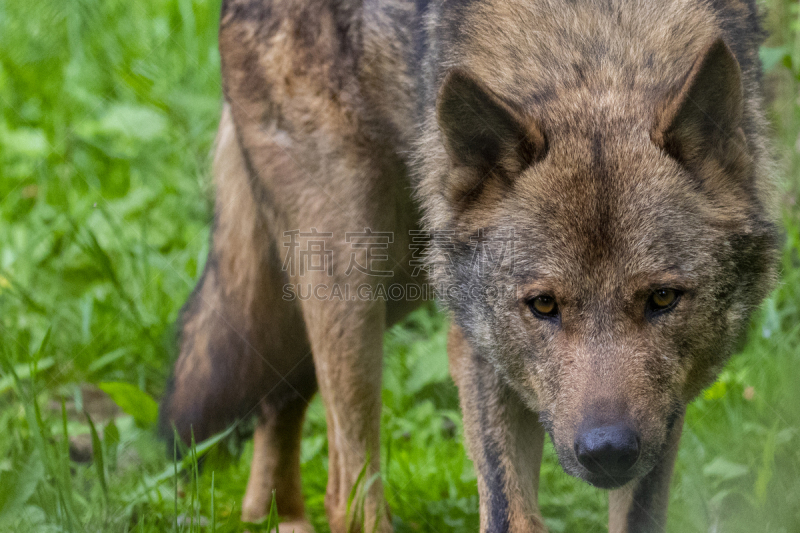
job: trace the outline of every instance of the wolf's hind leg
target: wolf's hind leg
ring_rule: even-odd
[[[269,508],[274,490],[279,515],[287,522],[282,522],[281,529],[298,533],[312,533],[314,528],[305,520],[303,500],[300,481],[300,445],[304,415],[307,405],[305,399],[297,397],[282,406],[271,405],[263,400],[259,406],[258,422],[254,435],[254,451],[247,488],[242,505],[242,519],[246,521],[255,521],[263,518]]]

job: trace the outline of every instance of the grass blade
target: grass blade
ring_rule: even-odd
[[[84,410],[84,414],[87,419],[91,434],[93,460],[101,486],[105,501],[107,506],[109,499],[108,486],[106,476],[103,454],[102,444],[94,424],[88,412]]]
[[[177,449],[179,437],[176,429],[173,428],[174,433],[173,448],[173,457],[174,479],[174,531],[178,532],[178,470]]]

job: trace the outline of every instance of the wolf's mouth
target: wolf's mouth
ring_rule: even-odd
[[[608,490],[620,488],[632,481],[636,477],[631,475],[619,475],[615,476],[600,474],[595,474],[587,472],[583,475],[579,477],[594,487]]]

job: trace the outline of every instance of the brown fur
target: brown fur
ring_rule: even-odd
[[[171,389],[162,406],[162,424],[174,423],[182,439],[204,438],[259,406],[254,459],[244,510],[245,519],[263,516],[270,491],[277,488],[279,512],[306,531],[299,481],[299,438],[305,406],[318,387],[326,404],[330,458],[326,505],[333,532],[358,529],[346,521],[347,498],[366,460],[369,474],[378,472],[382,331],[415,306],[415,301],[308,299],[286,301],[283,284],[365,284],[374,289],[426,280],[412,276],[409,230],[453,230],[453,243],[434,242],[430,262],[433,281],[440,287],[480,289],[466,298],[445,300],[453,321],[448,350],[463,409],[468,447],[478,472],[482,532],[545,531],[535,502],[544,433],[549,432],[566,472],[610,489],[610,530],[616,532],[660,531],[665,521],[669,482],[686,405],[714,378],[743,335],[749,315],[767,293],[774,278],[777,243],[769,160],[765,142],[757,51],[761,35],[752,1],[584,2],[483,0],[441,1],[226,0],[223,6],[219,43],[226,103],[217,143],[215,224],[206,272],[183,312],[181,347]],[[622,423],[635,430],[639,456],[623,477],[588,471],[576,456],[577,439],[591,427]],[[284,231],[331,232],[332,272],[283,270]],[[366,228],[394,233],[384,264],[391,278],[344,272],[353,251],[343,235]],[[379,481],[366,494],[366,520],[380,531],[391,530]],[[649,311],[651,294],[660,287],[679,290],[679,300],[669,312]],[[531,313],[531,300],[545,294],[557,301],[558,314],[546,320]],[[492,237],[513,232],[516,248],[497,266]]]

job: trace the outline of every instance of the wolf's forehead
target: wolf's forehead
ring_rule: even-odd
[[[538,282],[564,295],[613,294],[623,289],[627,292],[656,284],[668,283],[672,280],[684,284],[691,283],[704,261],[708,259],[709,247],[693,231],[666,225],[657,227],[645,223],[629,229],[618,219],[611,218],[603,225],[594,225],[585,221],[568,222],[544,226],[523,236],[516,248],[514,274],[517,282],[523,285]],[[690,241],[680,242],[680,232],[691,233]]]
[[[534,271],[560,278],[596,278],[597,272],[612,273],[612,277],[639,277],[690,268],[712,235],[702,231],[704,224],[697,203],[701,201],[687,176],[676,163],[661,155],[656,149],[639,140],[606,135],[598,129],[594,134],[577,136],[568,147],[560,150],[555,145],[549,160],[523,177],[517,185],[518,196],[512,210],[526,229],[521,236],[521,259]]]
[[[691,207],[696,196],[696,191],[687,174],[677,162],[667,157],[650,140],[647,130],[636,123],[620,117],[610,116],[604,120],[591,123],[566,125],[549,138],[549,151],[545,160],[529,169],[519,176],[515,186],[524,210],[535,212],[535,218],[546,217],[564,230],[585,233],[604,240],[612,237],[609,233],[616,229],[629,236],[646,219],[664,217],[680,206]]]

